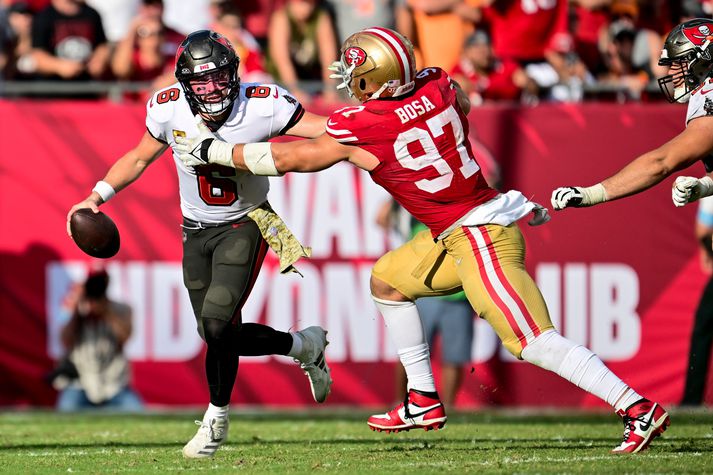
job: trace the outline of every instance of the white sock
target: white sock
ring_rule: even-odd
[[[436,392],[435,384],[430,361],[430,353],[428,343],[424,343],[413,347],[400,349],[399,348],[398,353],[401,362],[405,369],[407,377],[407,390],[416,389],[420,391],[431,392]]]
[[[203,420],[204,422],[208,422],[212,419],[219,418],[227,418],[229,411],[229,404],[221,407],[215,406],[210,402],[208,408],[205,414]]]
[[[291,348],[287,355],[294,358],[298,358],[301,354],[303,349],[303,341],[301,337],[296,333],[291,333],[293,341]]]
[[[390,336],[396,347],[401,362],[406,372],[408,389],[415,389],[427,392],[436,392],[430,359],[430,353],[421,322],[415,303],[410,301],[402,302],[384,300],[372,296],[377,307],[381,313]]]
[[[523,349],[522,354],[523,359],[542,368],[552,371],[588,392],[600,398],[614,407],[616,411],[624,410],[642,397],[627,385],[603,364],[599,357],[588,349],[565,338],[555,331],[551,330],[543,333]]]

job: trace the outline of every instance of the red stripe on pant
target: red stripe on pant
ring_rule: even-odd
[[[485,267],[483,257],[481,256],[479,247],[471,230],[467,227],[461,227],[469,240],[478,264],[478,269],[479,273],[488,293],[497,306],[505,316],[511,328],[520,342],[526,344],[524,335],[521,331],[511,311],[496,292],[490,280],[490,278]]]
[[[487,229],[485,228],[480,228],[482,232],[481,233],[490,252],[491,259],[495,270],[507,292],[515,302],[525,319],[529,327],[536,338],[541,332],[518,293],[514,289],[505,275],[500,264]]]
[[[260,246],[256,255],[256,258],[253,264],[248,285],[236,308],[235,314],[238,314],[247,300],[253,288],[259,274],[260,270],[268,249],[268,246],[265,240],[261,238],[260,242]],[[232,321],[235,325],[237,320],[234,315]]]

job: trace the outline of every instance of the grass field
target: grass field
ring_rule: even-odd
[[[623,428],[617,417],[611,414],[581,414],[565,413],[538,415],[501,412],[459,413],[451,415],[446,429],[435,432],[414,431],[398,434],[372,433],[365,424],[365,413],[336,411],[255,413],[237,410],[232,413],[229,443],[221,448],[212,460],[183,460],[181,447],[195,432],[194,420],[198,414],[110,415],[59,415],[51,413],[0,413],[0,472],[17,474],[34,473],[153,473],[161,472],[270,473],[439,473],[443,472],[522,473],[713,473],[713,412],[674,412],[670,429],[644,453],[636,456],[613,456],[608,451],[619,443]]]

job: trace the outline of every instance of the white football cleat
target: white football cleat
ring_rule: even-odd
[[[205,458],[212,457],[220,446],[227,440],[229,421],[227,417],[223,418],[212,418],[209,422],[201,421],[194,421],[199,428],[196,434],[183,448],[183,455],[187,458]]]
[[[327,332],[322,328],[318,326],[311,326],[295,333],[302,339],[303,347],[302,354],[295,359],[308,377],[313,397],[316,402],[320,403],[324,402],[331,391],[332,380],[331,377],[331,371],[325,359],[324,354],[325,348],[329,343],[326,339]]]

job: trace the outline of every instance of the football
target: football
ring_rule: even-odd
[[[109,258],[115,255],[118,251],[120,247],[120,237],[118,229],[112,219],[101,211],[95,214],[90,208],[80,209],[73,213],[70,222],[70,228],[73,240],[81,250],[92,257],[103,258]]]

